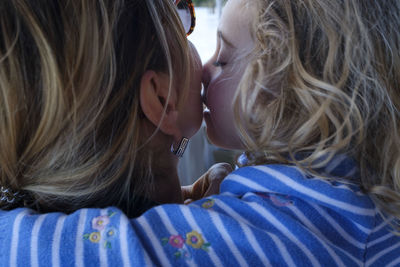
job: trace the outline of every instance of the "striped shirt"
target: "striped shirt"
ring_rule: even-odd
[[[136,219],[129,219],[119,210],[112,207],[105,209],[82,209],[70,215],[59,213],[38,214],[28,209],[18,209],[11,211],[0,211],[0,266],[192,266],[396,266],[400,266],[400,238],[392,233],[389,224],[380,217],[378,207],[356,185],[337,182],[329,182],[316,177],[307,176],[295,167],[282,165],[266,165],[240,168],[229,175],[221,185],[221,193],[195,202],[189,205],[162,205],[151,209]],[[324,170],[344,175],[354,171],[353,165],[343,158],[336,159]]]

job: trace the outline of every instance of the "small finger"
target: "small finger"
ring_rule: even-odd
[[[186,199],[185,201],[184,199],[184,204],[187,205],[193,202],[193,199]]]
[[[181,186],[181,191],[182,197],[185,201],[187,198],[191,198],[192,196],[191,197],[192,193],[192,186],[190,185],[186,186]]]

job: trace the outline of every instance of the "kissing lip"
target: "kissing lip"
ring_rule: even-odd
[[[203,104],[208,108],[207,103],[207,92],[208,92],[206,87],[203,83],[202,86],[201,96]]]

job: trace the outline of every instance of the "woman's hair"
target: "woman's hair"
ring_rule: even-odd
[[[139,104],[139,87],[142,74],[149,69],[167,73],[173,81],[173,73],[178,73],[181,82],[186,85],[189,56],[187,40],[172,1],[154,0],[150,1],[136,0],[76,0],[72,1],[9,0],[0,2],[0,185],[24,192],[26,204],[44,211],[60,210],[68,213],[83,207],[102,207],[114,205],[122,208],[129,215],[138,198],[147,196],[152,187],[154,160],[154,152],[146,148],[150,134],[144,134],[141,126],[144,117]]]
[[[361,180],[361,186],[385,212],[400,219],[400,38],[400,0],[377,1],[373,0],[356,1],[308,0],[295,1],[287,0],[256,0],[251,3],[257,3],[259,12],[251,24],[256,45],[251,61],[241,82],[235,99],[236,115],[241,122],[237,125],[249,150],[250,163],[272,162],[291,163],[309,171],[317,169],[338,154],[345,154],[355,159],[359,165]]]

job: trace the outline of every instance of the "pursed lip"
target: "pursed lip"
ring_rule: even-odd
[[[208,108],[207,101],[207,87],[202,83],[201,97],[202,99],[203,104]]]

